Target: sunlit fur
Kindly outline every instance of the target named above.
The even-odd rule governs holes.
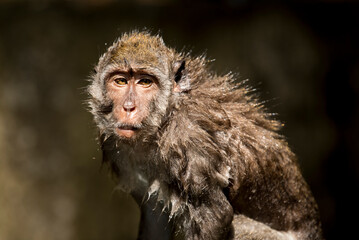
[[[250,93],[250,89],[236,80],[231,74],[218,76],[209,69],[207,60],[202,56],[193,58],[185,53],[179,53],[165,46],[161,38],[148,33],[135,31],[129,34],[125,34],[114,43],[100,59],[89,87],[91,112],[100,131],[102,148],[104,152],[104,161],[109,163],[119,180],[119,184],[122,189],[129,192],[139,192],[145,196],[155,195],[164,207],[164,211],[175,224],[174,231],[188,239],[253,239],[289,239],[321,239],[320,223],[316,204],[298,169],[294,155],[281,135],[277,132],[281,126]],[[114,121],[110,111],[105,111],[107,106],[111,111],[111,101],[107,98],[104,80],[106,73],[117,68],[135,67],[139,67],[159,78],[160,91],[156,99],[151,105],[150,115],[144,121],[140,136],[133,142],[118,139],[114,133]],[[173,92],[178,62],[184,62],[185,66],[178,84],[186,81],[190,83],[190,90],[187,85],[182,92]]]

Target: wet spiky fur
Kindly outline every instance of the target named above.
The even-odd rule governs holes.
[[[188,54],[178,53],[174,50],[165,46],[161,38],[148,33],[135,31],[124,35],[116,41],[100,59],[89,87],[90,98],[89,103],[100,133],[105,162],[109,164],[119,180],[120,188],[133,194],[146,197],[155,196],[164,208],[164,212],[174,224],[173,232],[187,239],[224,239],[228,238],[243,239],[321,239],[320,226],[316,204],[298,169],[294,155],[283,138],[277,132],[282,125],[268,114],[260,103],[249,94],[249,89],[243,85],[236,83],[232,75],[218,76],[208,69],[207,60],[203,57],[192,58]],[[111,114],[112,103],[107,97],[104,81],[106,74],[116,68],[130,67],[140,66],[159,79],[160,92],[150,107],[150,114],[144,121],[140,136],[133,141],[119,139],[114,132],[114,120]],[[264,236],[255,238],[258,227],[253,230],[244,228],[251,221],[271,230]],[[180,92],[173,91],[176,76],[180,81],[189,81],[190,88]],[[186,64],[180,76],[176,75],[178,61]],[[251,220],[242,223],[246,217]]]

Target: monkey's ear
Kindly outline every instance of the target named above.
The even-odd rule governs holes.
[[[176,92],[185,92],[189,91],[191,87],[190,84],[190,80],[187,74],[186,65],[186,63],[184,59],[183,61],[179,61],[175,63],[174,64],[174,69],[175,75],[174,82],[175,80],[173,91]]]

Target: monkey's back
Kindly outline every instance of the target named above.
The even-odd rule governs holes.
[[[277,230],[299,232],[300,238],[313,239],[320,239],[320,224],[318,210],[313,197],[298,168],[295,157],[289,148],[286,142],[278,132],[282,125],[271,116],[257,100],[249,95],[250,90],[242,85],[234,84],[230,75],[220,77],[213,75],[198,80],[194,85],[195,86],[188,94],[178,97],[175,113],[163,132],[160,144],[164,157],[175,154],[181,156],[175,170],[184,188],[199,192],[208,187],[208,175],[222,188],[236,213],[245,215],[253,219],[264,223]],[[183,149],[194,149],[200,159],[196,161],[186,155],[197,155],[194,153],[188,153]],[[182,137],[178,139],[173,138],[177,133]],[[185,166],[182,171],[178,171],[178,166]],[[186,174],[189,165],[191,174]]]

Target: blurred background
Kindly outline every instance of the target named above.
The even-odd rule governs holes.
[[[270,111],[278,113],[285,126],[282,131],[299,160],[303,173],[319,204],[325,237],[329,239],[350,239],[357,235],[357,228],[359,172],[359,46],[359,4],[354,1],[316,0],[310,1],[212,0],[189,1],[171,0],[137,0],[133,1],[97,0],[74,0],[70,1],[46,0],[0,0],[0,240],[89,240],[136,239],[139,211],[131,198],[120,192],[114,190],[115,185],[105,168],[101,170],[101,154],[96,140],[97,134],[91,116],[86,110],[86,96],[85,89],[88,77],[99,57],[121,33],[135,29],[148,29],[154,33],[160,32],[167,44],[179,50],[185,49],[196,55],[205,52],[209,58],[216,59],[212,67],[219,73],[237,72],[241,80],[250,79],[249,84],[257,89]]]

